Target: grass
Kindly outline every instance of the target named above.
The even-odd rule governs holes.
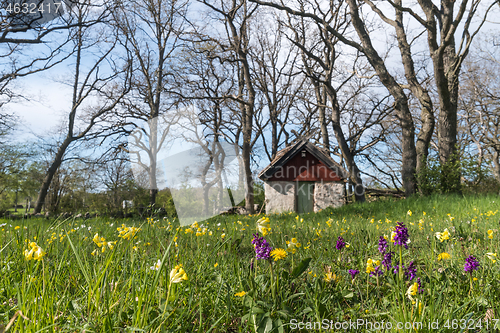
[[[255,252],[251,242],[260,216],[218,216],[193,227],[179,227],[175,221],[150,218],[146,221],[101,219],[32,220],[0,220],[0,331],[19,332],[285,332],[297,328],[344,332],[338,324],[349,321],[364,324],[351,331],[370,331],[370,326],[391,323],[393,332],[398,322],[403,324],[401,331],[427,332],[437,324],[441,332],[457,332],[463,327],[483,332],[492,331],[500,312],[500,270],[495,258],[486,254],[499,252],[499,196],[432,196],[398,201],[387,200],[361,205],[356,204],[305,215],[285,214],[268,216],[271,231],[264,237],[273,248],[287,249],[293,237],[302,245],[278,261],[255,260]],[[407,271],[412,261],[417,273],[411,281],[396,269],[378,268],[383,274],[377,277],[367,273],[367,263],[371,258],[375,269],[384,256],[378,251],[380,235],[389,238],[388,251],[392,251],[392,266],[402,263]],[[390,236],[398,220],[408,228],[409,240],[408,249],[391,243]],[[46,253],[40,260],[26,260],[25,251],[35,246],[32,241]],[[470,273],[464,271],[465,258],[474,255],[481,266]],[[450,238],[442,241],[435,237],[435,232],[444,232],[447,227]],[[336,249],[339,236],[349,245],[341,250]],[[413,296],[411,290],[418,278],[421,286]],[[451,256],[449,260],[437,260],[443,251]],[[359,270],[353,280],[349,270]],[[186,272],[187,280],[182,279],[181,268]],[[180,273],[177,279],[172,279],[171,273]]]

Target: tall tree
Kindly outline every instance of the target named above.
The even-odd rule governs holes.
[[[72,91],[72,99],[70,108],[68,112],[65,132],[51,161],[40,189],[35,206],[35,213],[39,213],[43,207],[48,190],[57,171],[63,162],[66,153],[71,145],[92,135],[98,123],[105,121],[108,113],[116,107],[118,103],[128,91],[130,87],[130,66],[112,57],[112,53],[118,45],[116,35],[106,25],[102,25],[98,31],[97,26],[86,27],[83,23],[90,16],[97,15],[101,17],[101,22],[103,17],[109,16],[108,8],[103,8],[104,12],[99,11],[93,6],[86,4],[77,4],[73,8],[74,18],[79,22],[72,31],[73,50],[72,54],[74,62],[73,80],[70,84]]]
[[[220,56],[227,62],[236,61],[238,66],[237,81],[237,91],[235,98],[239,105],[242,127],[242,158],[244,171],[245,197],[245,204],[246,210],[250,213],[254,213],[254,204],[253,181],[251,166],[251,157],[252,143],[255,139],[253,136],[253,132],[256,92],[254,80],[252,76],[250,53],[249,49],[250,45],[250,21],[258,6],[249,4],[246,0],[233,0],[229,1],[217,0],[212,1],[206,0],[198,0],[210,9],[213,13],[217,15],[217,19],[221,24],[223,30],[226,34],[218,37],[201,34],[200,36],[209,40],[219,46],[222,52]]]
[[[157,177],[157,159],[159,151],[163,148],[165,138],[168,133],[168,126],[159,133],[158,125],[159,117],[164,115],[168,112],[174,112],[176,102],[170,98],[166,92],[173,81],[174,74],[172,69],[175,58],[175,53],[181,44],[180,37],[184,29],[186,12],[188,7],[188,1],[164,0],[124,0],[119,9],[115,13],[115,20],[120,33],[121,42],[129,51],[133,64],[132,90],[121,105],[126,112],[122,115],[130,122],[135,119],[149,124],[149,130],[142,129],[142,134],[147,136],[148,145],[143,147],[149,159],[148,163],[143,164],[148,174],[150,194],[149,201],[150,205],[155,204],[158,191]]]

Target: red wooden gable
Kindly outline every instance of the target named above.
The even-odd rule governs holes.
[[[334,171],[329,168],[317,158],[307,151],[305,151],[305,157],[302,157],[303,153],[299,152],[283,165],[277,168],[279,169],[267,180],[270,181],[340,181],[343,179]]]

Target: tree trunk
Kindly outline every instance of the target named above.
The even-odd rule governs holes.
[[[59,148],[54,159],[51,164],[45,176],[40,189],[34,209],[34,213],[36,214],[40,213],[45,202],[48,190],[52,182],[54,176],[61,164],[65,153],[67,148],[72,141],[68,136],[63,143]]]
[[[402,161],[402,171],[401,171],[404,190],[406,196],[413,195],[416,191],[416,166],[417,160],[416,149],[414,140],[415,134],[413,119],[408,106],[408,99],[402,88],[390,74],[385,65],[383,60],[378,54],[373,46],[369,35],[365,28],[360,16],[357,4],[355,0],[347,0],[350,10],[353,25],[362,43],[364,52],[368,60],[377,73],[379,78],[384,86],[388,89],[394,99],[394,107],[401,127]]]

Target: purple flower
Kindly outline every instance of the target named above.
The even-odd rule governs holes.
[[[422,290],[421,282],[420,278],[417,278],[418,289],[418,293],[423,293],[423,288]]]
[[[408,232],[408,231],[406,227],[402,222],[398,222],[396,228],[395,226],[395,230],[394,243],[397,245],[403,245],[407,250],[408,246],[407,244],[409,239]]]
[[[378,252],[385,254],[387,248],[387,244],[388,244],[386,239],[382,236],[380,236],[378,244],[379,244],[378,250],[380,251]]]
[[[473,270],[477,270],[479,267],[479,263],[475,257],[471,255],[466,259],[466,261],[464,267],[464,271],[467,272],[471,272],[471,274]]]
[[[370,276],[374,277],[378,276],[382,276],[383,275],[383,271],[381,269],[381,265],[377,266],[376,266],[374,271],[370,273]]]
[[[384,266],[386,270],[390,270],[392,266],[392,252],[388,252],[384,254],[384,257],[382,261],[382,265]]]
[[[336,249],[338,250],[342,250],[345,246],[346,244],[341,236],[339,236],[336,244]]]
[[[359,270],[353,269],[349,269],[348,271],[352,278],[353,281],[354,279],[355,278],[358,273],[359,275]]]
[[[272,249],[272,248],[263,237],[259,237],[259,236],[258,232],[257,234],[253,234],[254,238],[253,237],[252,244],[254,245],[256,254],[256,259],[270,259],[270,253]]]
[[[414,262],[412,261],[411,261],[408,267],[402,266],[407,269],[406,270],[404,273],[405,278],[411,281],[412,279],[416,277],[417,268],[414,266]]]

